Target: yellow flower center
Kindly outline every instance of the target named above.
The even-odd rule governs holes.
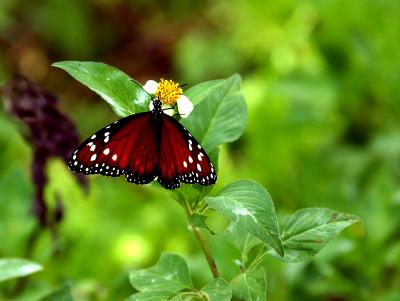
[[[155,93],[155,97],[160,100],[163,104],[174,105],[179,97],[183,92],[179,84],[172,81],[173,80],[168,80],[160,79],[160,81],[158,85],[158,87]]]

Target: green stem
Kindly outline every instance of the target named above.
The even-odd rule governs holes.
[[[262,248],[259,253],[246,270],[247,271],[249,271],[255,268],[262,262],[264,258],[268,253],[266,249],[264,248]]]
[[[220,277],[220,275],[215,262],[214,258],[213,258],[207,241],[201,232],[192,224],[191,223],[192,209],[186,200],[185,199],[184,207],[187,218],[188,219],[189,227],[192,232],[199,243],[200,246],[206,258],[208,264],[212,273],[213,277],[216,278]]]

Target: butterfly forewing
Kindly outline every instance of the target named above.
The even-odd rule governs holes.
[[[216,179],[216,175],[214,167],[205,151],[193,136],[177,121],[164,113],[163,118],[162,131],[160,145],[160,157],[158,181],[165,187],[171,189],[179,187],[181,182],[192,184],[210,185],[215,183]]]
[[[154,178],[156,173],[158,162],[158,153],[155,130],[151,123],[151,112],[146,112],[129,116],[105,127],[97,132],[80,145],[78,149],[73,155],[69,163],[70,170],[87,174],[99,174],[115,177],[125,173],[128,181],[138,184],[150,183]]]
[[[196,139],[175,119],[163,113],[159,100],[158,107],[150,112],[140,113],[126,117],[107,126],[97,132],[80,145],[73,154],[69,164],[71,170],[87,174],[99,174],[117,177],[124,173],[128,181],[138,184],[150,183],[156,176],[159,183],[167,189],[175,189],[182,183],[208,185],[215,183],[217,177],[213,166],[208,156]]]

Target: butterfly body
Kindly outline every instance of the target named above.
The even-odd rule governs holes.
[[[153,107],[151,111],[130,115],[111,124],[100,130],[83,142],[73,154],[68,165],[71,170],[85,174],[100,174],[115,177],[125,174],[127,181],[137,184],[146,184],[156,179],[163,186],[168,189],[174,189],[180,186],[181,182],[189,184],[211,185],[215,183],[217,177],[214,167],[206,153],[194,137],[174,118],[164,113],[160,99],[152,99]]]

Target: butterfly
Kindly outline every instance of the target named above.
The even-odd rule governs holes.
[[[156,178],[159,183],[167,189],[175,189],[179,187],[181,182],[189,184],[211,185],[216,182],[217,176],[215,169],[207,154],[202,147],[189,131],[175,119],[164,112],[160,98],[152,97],[151,111],[134,114],[111,123],[88,138],[74,152],[68,164],[69,168],[73,171],[85,174],[99,174],[107,176],[116,177],[124,174],[128,182],[139,184],[146,184],[151,182]]]

